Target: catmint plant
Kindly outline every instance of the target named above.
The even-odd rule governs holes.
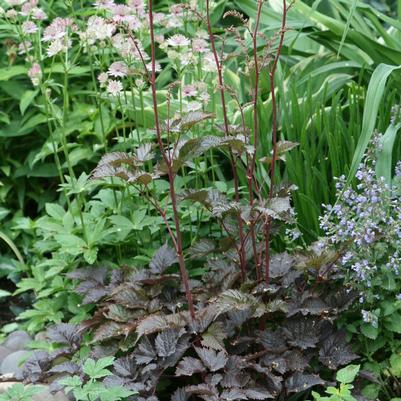
[[[337,188],[339,200],[334,206],[326,206],[327,214],[321,218],[321,227],[327,235],[326,242],[331,245],[344,245],[344,252],[338,264],[343,268],[351,284],[361,290],[361,303],[372,301],[380,296],[373,289],[379,277],[387,277],[393,281],[397,281],[400,273],[401,259],[400,260],[401,232],[399,224],[401,220],[401,210],[399,184],[401,178],[400,171],[401,161],[396,164],[394,180],[392,186],[386,183],[383,177],[377,177],[375,169],[376,161],[375,152],[380,146],[380,136],[376,136],[367,155],[357,171],[355,188],[347,187],[345,176],[340,177],[337,181]],[[393,294],[395,299],[398,294]],[[364,316],[368,316],[365,312]]]

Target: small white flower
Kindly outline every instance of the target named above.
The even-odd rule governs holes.
[[[193,101],[195,102],[189,102],[186,106],[185,108],[187,112],[194,112],[202,109],[202,104],[199,102]]]
[[[202,61],[203,61],[202,70],[206,72],[216,72],[217,69],[215,59],[213,53],[209,52],[204,55]]]
[[[115,77],[123,77],[127,76],[128,72],[128,66],[123,62],[115,62],[110,65],[108,72],[109,75]]]
[[[143,79],[139,79],[139,78],[135,80],[135,84],[138,89],[144,89],[145,85],[145,83]]]
[[[187,97],[193,97],[197,95],[197,89],[195,85],[185,85],[182,91],[182,95],[184,98]]]
[[[155,64],[155,70],[156,72],[160,72],[161,70],[161,66],[157,61]],[[146,66],[148,71],[151,72],[152,70],[152,63],[148,63]]]
[[[185,47],[190,45],[190,40],[183,35],[181,34],[176,34],[171,37],[166,41],[169,46],[174,47]]]
[[[12,19],[16,18],[18,14],[16,10],[14,9],[10,9],[6,11],[6,14],[5,14],[8,19]]]
[[[109,82],[107,86],[107,92],[112,96],[117,96],[122,92],[123,88],[122,84],[120,81],[114,80],[109,80]]]
[[[104,87],[107,82],[108,78],[108,74],[105,72],[103,72],[98,75],[98,80],[100,84],[101,87]]]
[[[206,41],[206,40],[199,38],[195,38],[197,39],[193,39],[192,44],[192,48],[194,53],[206,53],[209,51],[209,47],[207,42]]]
[[[52,57],[62,52],[64,52],[68,49],[67,48],[71,46],[71,42],[69,39],[67,42],[62,40],[54,40],[50,45],[47,50],[47,53],[49,57]]]
[[[47,15],[42,9],[38,8],[35,7],[32,11],[32,18],[36,20],[42,21],[47,19]]]
[[[34,63],[30,69],[28,71],[28,75],[31,80],[33,85],[36,86],[38,86],[41,80],[42,76],[42,72],[41,67],[38,63]]]
[[[206,92],[202,92],[201,94],[200,92],[199,99],[205,104],[209,103],[210,99],[210,95]]]
[[[38,28],[34,22],[30,21],[25,21],[22,25],[22,30],[24,34],[32,34],[37,32],[38,30]]]

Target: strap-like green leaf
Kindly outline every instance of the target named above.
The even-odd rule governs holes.
[[[369,84],[366,97],[362,125],[362,131],[353,158],[348,176],[347,185],[351,182],[357,171],[359,165],[363,158],[364,154],[373,134],[376,122],[379,106],[382,99],[386,83],[389,76],[394,70],[401,68],[401,66],[395,66],[384,64],[380,64],[373,73]]]
[[[391,124],[386,131],[384,135],[381,140],[381,148],[377,156],[376,169],[376,173],[377,177],[384,177],[387,184],[391,185],[392,169],[392,157],[393,149],[397,133],[401,127],[401,123],[396,125]]]

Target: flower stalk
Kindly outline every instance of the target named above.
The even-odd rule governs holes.
[[[193,320],[195,320],[195,311],[193,303],[193,299],[189,283],[189,276],[186,267],[183,252],[182,237],[181,233],[180,220],[178,211],[176,194],[174,185],[175,175],[173,168],[173,156],[169,157],[164,147],[163,143],[158,111],[156,83],[156,65],[155,42],[153,12],[153,0],[148,0],[149,8],[148,12],[149,18],[150,39],[151,49],[151,72],[150,83],[152,95],[156,133],[158,145],[164,161],[167,167],[167,171],[169,183],[170,194],[173,211],[173,217],[176,231],[175,238],[175,248],[179,263],[181,277],[184,287],[190,315]]]

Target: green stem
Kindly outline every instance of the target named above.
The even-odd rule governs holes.
[[[401,0],[397,0],[397,12],[398,18],[401,22]]]
[[[63,109],[62,132],[62,142],[63,150],[66,160],[68,168],[69,173],[71,178],[71,183],[74,189],[77,180],[69,157],[68,146],[67,141],[66,126],[68,118],[69,103],[68,88],[68,52],[66,52],[66,58],[63,64],[64,68],[64,74],[63,97]],[[81,223],[83,232],[83,236],[86,243],[88,243],[87,233],[82,211],[82,203],[81,194],[78,194],[76,198],[77,202],[79,216]]]
[[[0,239],[2,239],[11,249],[19,261],[20,263],[25,264],[22,256],[18,249],[12,240],[12,239],[7,236],[4,232],[0,231]]]

